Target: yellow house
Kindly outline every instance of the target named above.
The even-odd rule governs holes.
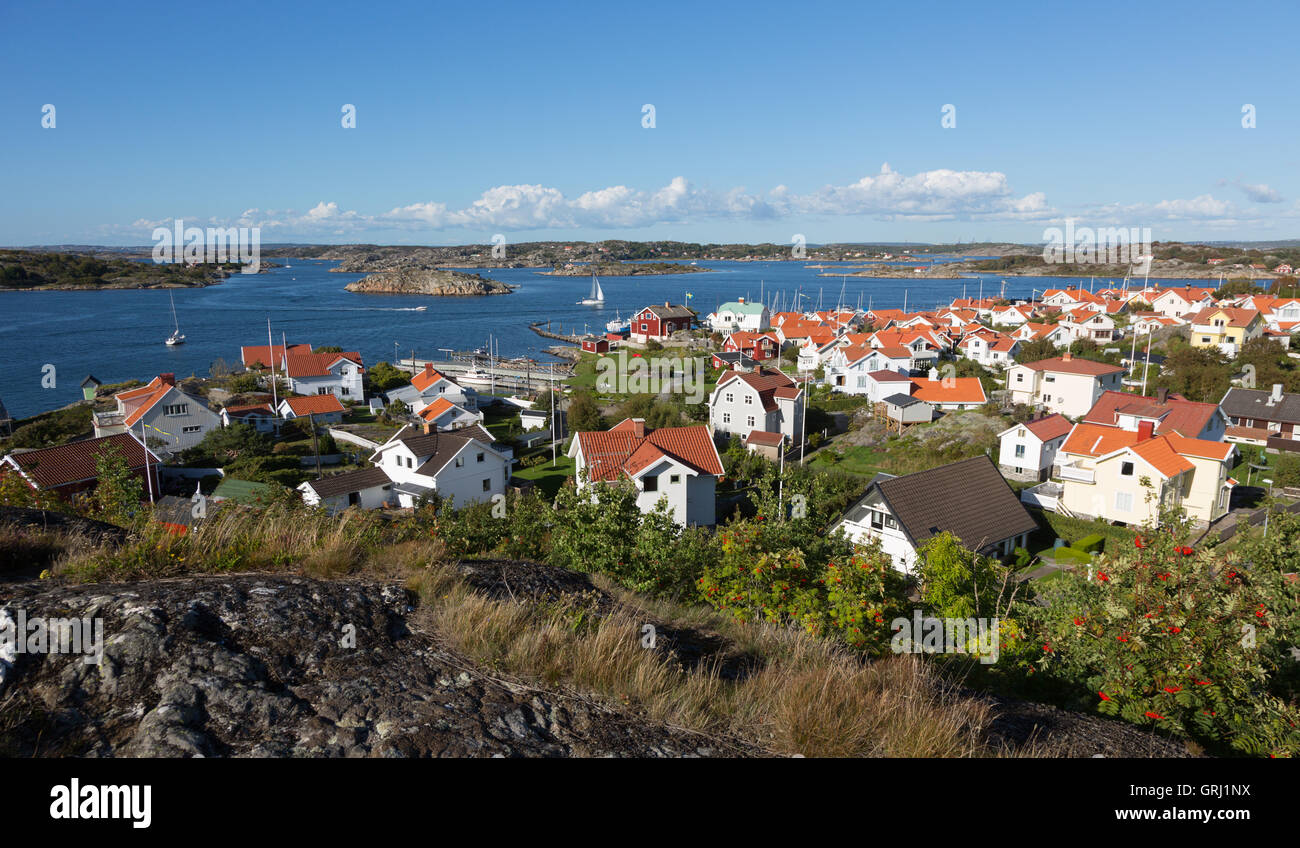
[[[1190,316],[1190,342],[1193,347],[1206,348],[1218,348],[1229,355],[1235,355],[1238,349],[1247,342],[1264,334],[1265,323],[1259,310],[1230,307],[1208,307]]]
[[[1175,433],[1155,437],[1151,423],[1145,422],[1135,431],[1112,426],[1084,423],[1076,425],[1057,455],[1056,475],[1063,489],[1059,502],[1068,514],[1123,522],[1131,526],[1158,523],[1160,507],[1182,508],[1190,519],[1207,524],[1225,515],[1230,507],[1231,490],[1237,483],[1228,475],[1236,449],[1231,444],[1184,437]]]

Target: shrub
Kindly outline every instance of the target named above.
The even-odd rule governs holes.
[[[1070,546],[1076,550],[1090,553],[1102,551],[1105,543],[1105,537],[1100,534],[1090,534],[1079,539]]]

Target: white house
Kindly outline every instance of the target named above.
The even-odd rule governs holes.
[[[1060,414],[1052,414],[1026,423],[1014,425],[998,434],[1000,442],[999,465],[1004,475],[1023,480],[1046,480],[1050,475],[1056,455],[1072,428],[1071,422]]]
[[[706,322],[712,331],[727,333],[736,331],[759,332],[770,326],[770,313],[765,305],[745,302],[744,297],[738,300],[720,305],[716,311],[707,316]]]
[[[364,401],[363,375],[364,371],[360,354],[356,352],[306,354],[290,352],[284,356],[283,364],[290,390],[301,395],[333,394],[341,400]]]
[[[297,488],[306,504],[321,507],[332,513],[354,506],[363,509],[375,509],[390,505],[392,500],[392,482],[383,468],[372,466],[365,468],[331,475],[302,483]]]
[[[986,367],[1000,370],[1010,367],[1014,362],[1014,358],[1019,349],[1019,342],[1012,337],[994,332],[976,333],[966,336],[957,346],[959,354]]]
[[[93,420],[95,436],[100,437],[132,431],[137,437],[145,439],[150,447],[159,447],[173,452],[197,445],[208,431],[222,427],[222,418],[210,409],[202,398],[184,393],[176,386],[174,373],[163,373],[144,386],[113,395],[117,408],[111,412],[95,414]]]
[[[274,431],[277,418],[276,414],[271,408],[269,404],[256,404],[229,406],[223,408],[220,413],[222,427],[228,427],[235,423],[242,423],[254,427],[259,433],[270,433]]]
[[[1166,317],[1173,318],[1182,318],[1209,306],[1213,305],[1213,289],[1190,287],[1164,289],[1148,301],[1155,311]]]
[[[827,530],[831,535],[842,529],[851,541],[861,544],[875,538],[890,557],[895,568],[908,574],[916,571],[919,551],[929,539],[943,532],[951,532],[965,548],[989,555],[1010,556],[1016,547],[1024,547],[1037,525],[988,457],[982,456],[903,476],[877,474],[864,496]]]
[[[311,396],[296,396],[283,399],[278,409],[280,416],[286,420],[298,418],[309,418],[318,424],[334,424],[341,423],[346,409],[333,393]]]
[[[511,472],[512,458],[494,446],[492,437],[478,425],[450,432],[423,431],[408,425],[379,447],[371,457],[371,462],[384,471],[392,483],[392,498],[402,507],[414,506],[421,498],[436,495],[451,499],[454,507],[490,500],[495,495],[504,493]]]
[[[484,417],[484,413],[480,411],[470,411],[455,404],[445,397],[440,397],[415,412],[417,416],[433,428],[442,431],[452,431],[480,423]]]
[[[1103,311],[1096,311],[1086,308],[1078,308],[1064,314],[1060,324],[1070,335],[1074,339],[1087,339],[1102,344],[1116,339],[1114,319]]]
[[[626,419],[607,431],[579,432],[571,442],[568,455],[574,458],[577,484],[582,490],[606,482],[629,478],[637,490],[637,505],[643,513],[652,512],[661,501],[666,503],[676,523],[685,526],[691,525],[710,526],[716,522],[715,492],[716,482],[724,473],[720,457],[708,428],[700,425],[654,429],[646,428],[642,419]]]
[[[421,409],[439,398],[444,398],[467,411],[478,412],[478,394],[475,389],[461,385],[451,378],[434,369],[428,362],[422,370],[413,375],[410,385],[388,393],[389,401],[401,400],[413,410]]]
[[[1073,417],[1084,416],[1106,390],[1121,390],[1120,379],[1126,369],[1104,363],[1074,358],[1068,351],[1060,357],[1015,365],[1007,371],[1007,388],[1014,403],[1020,403]]]
[[[802,389],[787,375],[774,369],[761,368],[751,372],[728,371],[722,375],[709,400],[709,420],[713,433],[738,435],[744,440],[755,430],[784,434],[794,444],[801,444],[803,436],[802,427],[804,395]]]

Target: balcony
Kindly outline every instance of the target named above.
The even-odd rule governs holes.
[[[1095,483],[1095,475],[1093,470],[1071,465],[1064,466],[1057,466],[1054,470],[1054,476],[1064,480],[1089,484]]]

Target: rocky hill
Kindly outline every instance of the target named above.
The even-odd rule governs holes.
[[[104,621],[104,649],[99,664],[86,664],[80,656],[21,653],[0,661],[0,756],[197,756],[740,757],[780,755],[757,740],[678,727],[655,720],[634,702],[599,697],[568,681],[529,681],[474,660],[454,645],[457,633],[440,630],[421,609],[418,595],[384,580],[321,580],[285,574],[248,574],[72,586],[44,580],[1,584],[0,621],[12,621],[20,608],[27,617],[98,617]],[[983,752],[1070,756],[1187,756],[1181,744],[1129,726],[1059,709],[953,690],[941,696],[956,716],[988,717],[969,729]],[[502,560],[461,561],[457,579],[483,604],[537,605],[551,610],[577,598],[595,618],[618,615],[620,600],[595,586],[587,575],[537,564]],[[681,668],[716,668],[724,680],[743,680],[765,662],[712,633],[661,624],[657,650]],[[900,696],[922,698],[920,689]]]
[[[442,269],[420,268],[404,268],[397,270],[375,273],[344,286],[347,291],[363,293],[415,294],[445,296],[476,296],[512,293],[513,289],[510,285],[477,275]]]

